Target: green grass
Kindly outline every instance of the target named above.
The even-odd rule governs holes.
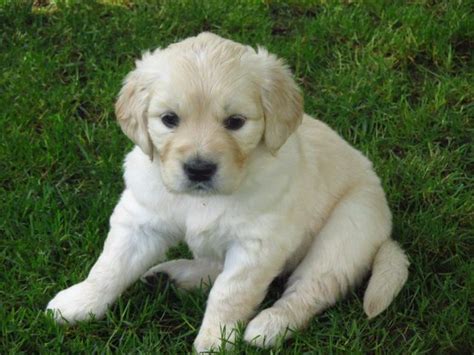
[[[410,278],[405,288],[386,312],[368,322],[361,307],[363,288],[313,320],[307,329],[297,333],[294,339],[273,350],[275,354],[354,352],[389,353],[470,353],[474,350],[472,307],[474,288],[473,242],[474,102],[474,15],[470,1],[436,1],[394,2],[381,6],[376,1],[350,4],[268,1],[162,1],[152,6],[129,0],[120,6],[90,2],[41,6],[22,1],[3,2],[0,8],[0,260],[3,270],[0,274],[0,353],[46,353],[69,352],[178,353],[189,352],[204,312],[206,295],[202,292],[183,293],[166,284],[153,292],[138,282],[123,295],[104,320],[58,328],[43,313],[44,307],[56,292],[83,279],[100,252],[108,227],[109,217],[123,187],[121,163],[131,144],[116,125],[112,107],[122,79],[143,50],[163,46],[206,29],[251,45],[260,44],[288,60],[305,94],[305,111],[326,122],[372,159],[385,187],[394,216],[394,236],[408,252],[412,264]],[[267,353],[239,342],[236,349],[241,353]],[[271,302],[281,290],[277,285],[266,302]],[[184,247],[173,251],[175,256],[186,254]]]

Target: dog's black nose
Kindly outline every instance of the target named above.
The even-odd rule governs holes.
[[[196,182],[202,182],[209,181],[213,176],[217,170],[217,164],[197,158],[189,161],[183,164],[183,168],[187,176],[191,181]]]

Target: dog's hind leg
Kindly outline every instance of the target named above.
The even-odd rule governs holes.
[[[248,325],[244,337],[246,341],[261,347],[273,346],[277,340],[291,335],[290,329],[296,330],[302,328],[314,316],[332,305],[353,286],[360,281],[369,270],[377,250],[383,242],[389,238],[391,226],[391,217],[382,190],[375,186],[353,190],[336,205],[324,226],[316,236],[306,255],[290,277],[284,294],[273,306],[260,312]]]
[[[203,286],[209,287],[215,280],[222,270],[223,265],[221,263],[207,259],[201,258],[203,259],[193,259],[195,260],[181,259],[168,261],[155,266],[148,270],[141,278],[144,283],[151,284],[156,279],[159,274],[166,274],[177,287],[184,289],[188,289],[197,288]]]

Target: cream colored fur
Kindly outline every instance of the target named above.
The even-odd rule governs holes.
[[[136,280],[160,272],[168,273],[180,287],[191,288],[212,281],[205,315],[194,345],[196,351],[205,351],[220,346],[222,336],[233,339],[234,329],[239,322],[247,323],[244,339],[260,347],[272,346],[280,336],[291,336],[291,329],[303,328],[311,318],[333,304],[355,286],[373,269],[364,301],[364,309],[369,317],[376,316],[388,306],[407,280],[409,262],[400,247],[390,238],[391,216],[380,182],[368,160],[323,123],[304,114],[302,96],[285,63],[263,49],[255,50],[209,33],[204,33],[144,55],[133,72],[128,75],[116,105],[117,116],[122,129],[138,145],[125,159],[125,190],[110,219],[110,230],[101,255],[85,280],[57,294],[48,305],[58,322],[74,322],[86,319],[91,315],[101,317],[122,292]],[[198,155],[217,163],[218,169],[211,188],[203,191],[191,188],[183,171],[183,163]],[[284,294],[273,306],[256,313],[271,281],[282,272],[291,273]],[[167,249],[184,240],[193,252],[194,260],[169,261],[150,268],[164,259]],[[224,119],[235,114],[246,116],[243,128],[232,131],[224,127]],[[159,118],[168,111],[174,111],[181,120],[176,128],[167,128]]]

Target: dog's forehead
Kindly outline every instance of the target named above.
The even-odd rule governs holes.
[[[195,37],[189,38],[185,40],[171,45],[164,50],[164,55],[170,75],[176,77],[183,76],[188,80],[191,78],[198,78],[202,81],[223,81],[230,80],[234,81],[245,75],[250,75],[254,70],[249,66],[251,57],[255,52],[252,48],[220,37],[209,33],[205,33]]]
[[[223,59],[227,58],[228,59],[236,58],[248,51],[252,52],[253,50],[251,47],[220,37],[211,33],[203,33],[195,37],[191,37],[179,42],[169,45],[166,49],[166,51],[173,52],[179,52],[184,55],[189,55],[194,56],[199,59],[207,56],[214,59],[220,58]]]
[[[176,102],[171,106],[192,110],[218,107],[220,111],[227,112],[239,111],[236,107],[248,105],[249,101],[254,101],[257,96],[257,92],[255,68],[250,67],[246,55],[253,54],[244,46],[221,38],[216,36],[219,40],[203,41],[198,37],[171,45],[162,54],[161,63],[162,69],[160,79],[156,83],[155,88],[161,99],[167,103]]]

